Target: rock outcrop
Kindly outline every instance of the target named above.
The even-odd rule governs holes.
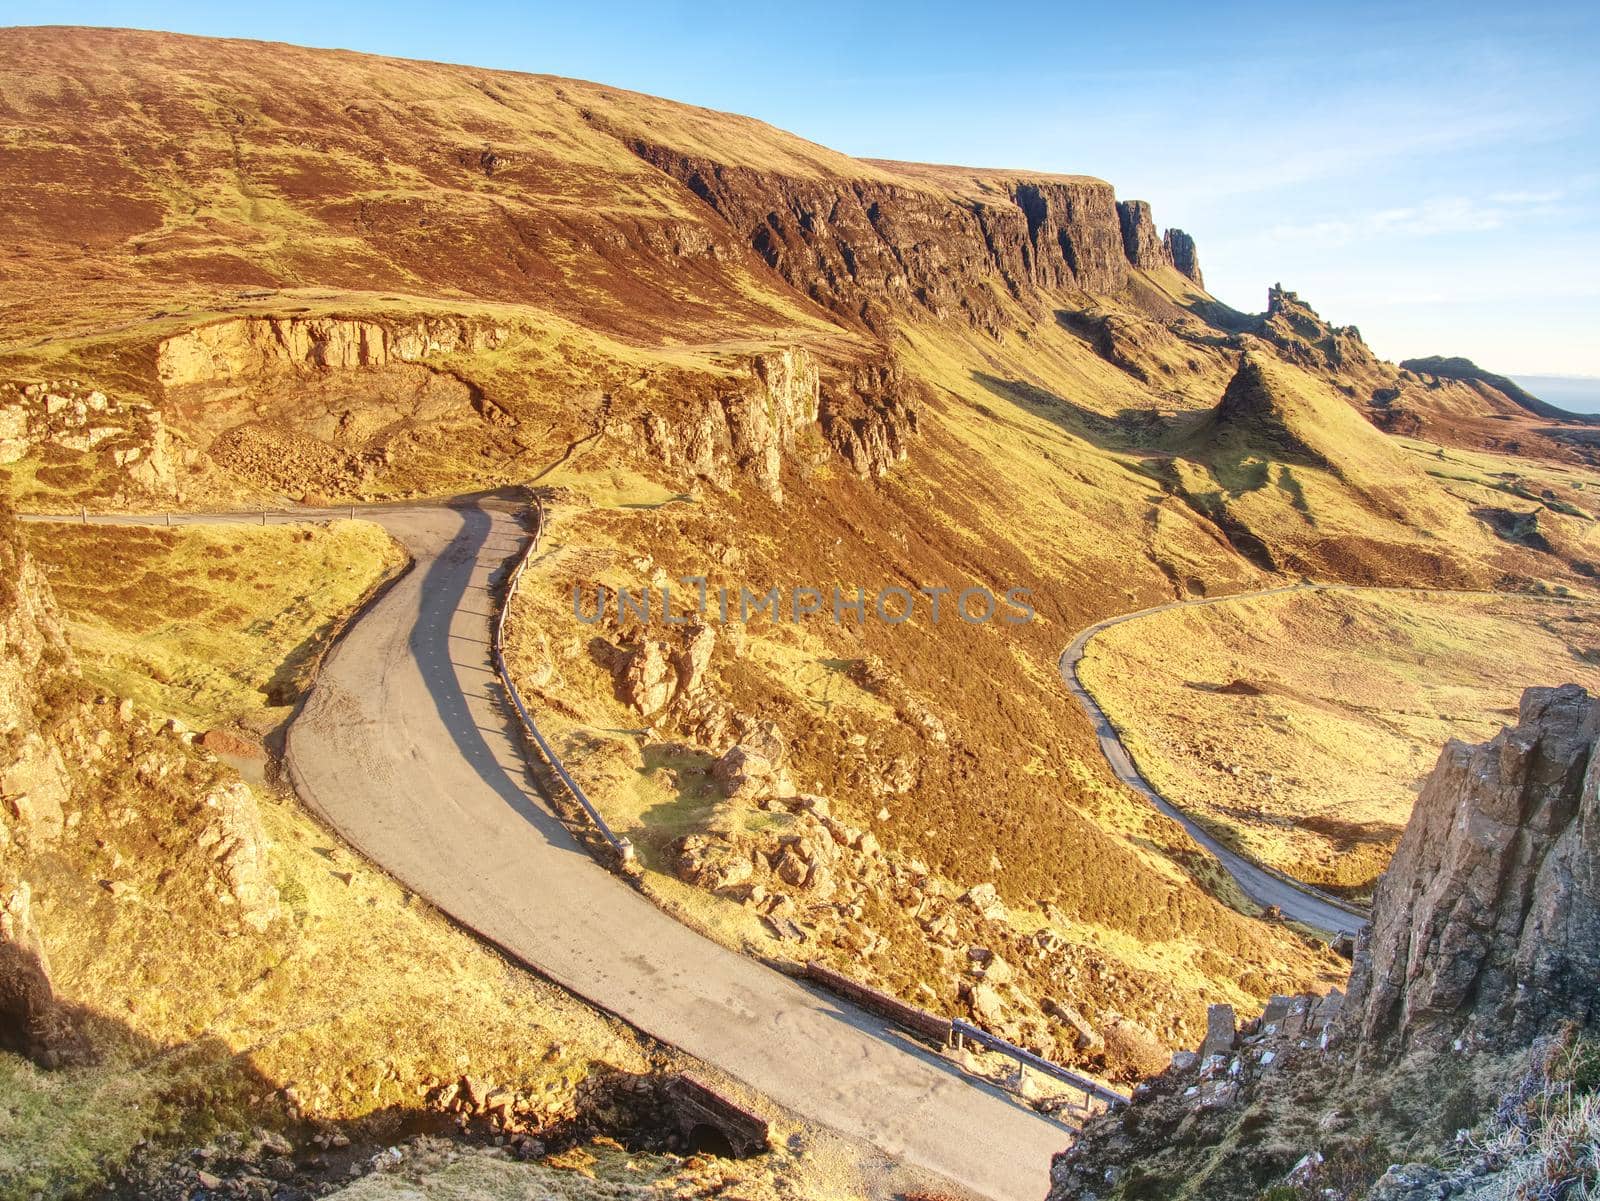
[[[179,469],[195,461],[193,451],[178,444],[165,425],[159,410],[145,404],[123,404],[77,379],[0,384],[0,466],[17,462],[44,449],[92,455],[146,495],[168,499],[180,498]]]
[[[1077,1144],[1055,1158],[1049,1201],[1091,1201],[1116,1183],[1120,1195],[1240,1198],[1269,1195],[1382,1198],[1393,1201],[1536,1195],[1507,1181],[1564,1178],[1561,1155],[1547,1177],[1510,1168],[1506,1154],[1537,1153],[1537,1124],[1590,1103],[1571,1054],[1564,1076],[1551,1065],[1600,1028],[1600,756],[1600,702],[1577,685],[1526,690],[1516,723],[1482,745],[1447,744],[1416,802],[1411,821],[1375,895],[1372,921],[1357,946],[1348,995],[1274,997],[1262,1014],[1236,1030],[1231,1008],[1213,1005],[1204,1044],[1137,1088],[1130,1111],[1089,1123]]]
[[[14,517],[0,509],[0,855],[13,843],[36,846],[52,842],[62,833],[70,780],[58,748],[40,735],[38,712],[44,705],[41,687],[54,673],[75,670],[56,605],[41,572],[25,552]]]
[[[918,390],[894,356],[887,354],[855,366],[846,377],[829,383],[822,392],[820,416],[824,436],[859,477],[881,477],[894,465],[907,457],[909,438],[918,431]]]
[[[1523,1045],[1563,1021],[1600,1026],[1600,774],[1592,756],[1600,725],[1600,703],[1575,685],[1527,690],[1515,725],[1478,747],[1450,742],[1424,787],[1394,859],[1375,893],[1373,922],[1357,950],[1346,1023],[1365,1051],[1375,1054],[1466,1040],[1503,1047]]]
[[[49,1066],[72,1061],[82,1049],[52,986],[51,961],[82,962],[82,938],[103,937],[116,909],[143,904],[169,912],[181,908],[232,938],[244,927],[259,933],[281,916],[281,907],[262,819],[252,789],[193,746],[193,735],[174,721],[155,732],[127,700],[91,699],[71,655],[47,580],[28,555],[15,517],[0,506],[0,1045]],[[82,933],[48,904],[66,895],[106,909],[82,920]]]
[[[280,895],[272,878],[268,857],[269,847],[253,792],[241,780],[232,780],[209,791],[201,805],[211,818],[196,840],[197,847],[210,855],[218,869],[219,881],[215,894],[223,905],[234,907],[241,923],[257,931],[263,930],[281,915]]]
[[[1079,290],[1104,296],[1123,289],[1130,265],[1148,267],[1171,261],[1143,202],[1131,202],[1145,223],[1130,243],[1111,185],[1086,177],[1029,177],[985,172],[982,198],[942,187],[936,173],[899,164],[883,164],[930,180],[926,188],[885,181],[790,175],[729,164],[633,138],[625,139],[633,152],[685,185],[734,229],[787,283],[838,317],[885,334],[893,317],[916,314],[960,319],[994,333],[1009,325],[996,303],[996,291],[1031,302],[1043,291]]]
[[[814,357],[805,349],[793,348],[754,355],[731,383],[719,380],[709,396],[703,396],[689,413],[674,420],[651,411],[641,415],[645,442],[653,455],[668,467],[726,490],[733,486],[736,471],[748,477],[771,499],[781,504],[784,496],[781,474],[785,457],[794,449],[799,432],[817,421],[820,407],[820,370]]]
[[[157,376],[167,389],[261,375],[277,369],[299,370],[377,368],[397,362],[412,363],[452,353],[492,349],[502,344],[509,332],[501,326],[476,324],[459,318],[421,318],[409,319],[314,317],[242,317],[213,322],[165,339],[157,346]]]
[[[55,604],[43,576],[25,552],[13,515],[0,507],[0,1047],[48,1064],[54,1061],[52,1029],[55,1006],[47,954],[34,923],[31,886],[14,865],[23,856],[43,852],[64,834],[64,807],[72,785],[58,748],[39,734],[39,715],[46,702],[41,687],[55,674],[74,669]]]
[[[1260,318],[1253,332],[1272,344],[1285,359],[1315,372],[1361,378],[1380,377],[1387,383],[1394,374],[1393,369],[1380,361],[1366,345],[1357,326],[1332,326],[1294,292],[1275,283],[1269,290],[1267,311]]]
[[[1173,228],[1166,231],[1163,239],[1168,257],[1175,269],[1199,286],[1205,287],[1194,240],[1191,236],[1180,229]]]
[[[1165,242],[1155,226],[1149,203],[1141,200],[1118,201],[1117,207],[1125,253],[1129,262],[1141,270],[1150,270],[1173,265],[1170,245]]]
[[[695,696],[706,674],[716,643],[716,627],[700,622],[693,622],[686,626],[681,642],[645,638],[631,651],[618,657],[614,666],[619,697],[643,716],[654,715],[676,700]]]

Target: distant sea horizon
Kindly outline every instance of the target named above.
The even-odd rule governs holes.
[[[1535,397],[1549,404],[1577,413],[1600,413],[1600,376],[1571,376],[1519,374],[1510,377]]]

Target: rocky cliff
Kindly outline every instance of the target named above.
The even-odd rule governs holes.
[[[1335,326],[1324,320],[1294,292],[1275,284],[1269,289],[1267,310],[1259,319],[1253,331],[1273,345],[1282,356],[1303,367],[1322,373],[1366,376],[1376,372],[1382,374],[1386,383],[1395,373],[1393,367],[1379,361],[1366,345],[1356,326]]]
[[[1373,921],[1357,954],[1345,1027],[1367,1053],[1393,1055],[1413,1045],[1444,1045],[1459,1039],[1503,1047],[1523,1045],[1565,1021],[1600,1027],[1600,772],[1594,769],[1593,751],[1600,728],[1600,703],[1576,686],[1530,689],[1523,695],[1517,724],[1478,747],[1450,742],[1419,796],[1412,819],[1375,896]]]
[[[264,317],[230,319],[203,325],[163,340],[156,350],[157,377],[166,388],[260,376],[274,369],[384,367],[393,362],[412,363],[458,351],[470,352],[499,347],[508,334],[503,327],[450,318],[393,319]]]
[[[818,419],[820,377],[816,359],[804,349],[788,349],[753,356],[731,380],[718,382],[700,395],[688,413],[670,417],[647,409],[639,418],[649,453],[673,470],[725,490],[733,486],[736,472],[749,476],[770,499],[782,503],[781,469],[786,455],[794,450],[798,434]]]
[[[973,191],[956,181],[959,173],[904,164],[882,165],[908,174],[918,183],[800,176],[723,163],[633,137],[625,140],[634,153],[683,184],[728,223],[787,283],[841,319],[883,334],[894,316],[913,314],[958,318],[993,333],[1010,325],[997,302],[1000,295],[1037,302],[1041,292],[1069,290],[1112,295],[1126,286],[1130,266],[1150,269],[1173,262],[1150,218],[1149,205],[1138,201],[1119,207],[1111,185],[1088,177],[1014,176],[997,172],[980,173],[982,187]]]
[[[1154,224],[1149,203],[1141,200],[1117,201],[1117,210],[1121,226],[1125,254],[1130,263],[1144,271],[1173,265],[1170,247],[1164,240]]]
[[[151,498],[182,500],[181,468],[194,462],[194,453],[173,437],[157,408],[143,403],[125,404],[80,381],[69,379],[0,384],[0,467],[18,462],[32,454],[47,456],[65,453],[85,456],[120,483],[119,500]]]
[[[1175,269],[1202,288],[1204,283],[1194,239],[1182,230],[1173,228],[1168,230],[1164,236],[1164,241],[1168,255]]]
[[[1291,1199],[1367,1197],[1411,1201],[1448,1197],[1562,1196],[1575,1157],[1593,1156],[1597,1132],[1572,1132],[1570,1118],[1594,1109],[1593,1039],[1600,1026],[1600,757],[1600,702],[1577,685],[1526,690],[1515,724],[1480,746],[1449,742],[1422,790],[1398,850],[1376,891],[1371,923],[1358,942],[1347,996],[1275,998],[1262,1015],[1237,1028],[1231,1006],[1213,1006],[1206,1042],[1139,1087],[1130,1110],[1090,1123],[1078,1144],[1056,1159],[1050,1201],[1185,1195],[1245,1201],[1267,1195]],[[1538,1131],[1564,1125],[1564,1146],[1538,1147]],[[1516,1191],[1516,1182],[1551,1181],[1555,1191]]]

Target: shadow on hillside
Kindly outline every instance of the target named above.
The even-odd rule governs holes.
[[[1220,301],[1195,298],[1179,305],[1213,328],[1230,335],[1254,331],[1262,323],[1263,315],[1243,313]]]
[[[49,1005],[52,1032],[74,1046],[72,1062],[32,1072],[9,1051],[0,1051],[0,1072],[15,1085],[6,1099],[15,1107],[5,1135],[12,1154],[0,1168],[0,1196],[79,1196],[104,1201],[191,1196],[254,1196],[265,1182],[276,1196],[318,1196],[382,1165],[420,1169],[441,1164],[438,1151],[405,1146],[420,1136],[450,1140],[453,1149],[500,1147],[499,1155],[532,1160],[601,1138],[615,1139],[628,1153],[679,1150],[730,1156],[698,1127],[689,1135],[666,1086],[670,1077],[598,1066],[578,1081],[572,1105],[554,1114],[443,1103],[458,1093],[455,1080],[395,1080],[392,1088],[416,1101],[383,1105],[352,1119],[308,1117],[301,1109],[325,1096],[337,1105],[357,1105],[353,1095],[271,1078],[256,1067],[249,1054],[210,1036],[172,1044],[158,1043],[109,1014],[56,998]],[[499,1082],[531,1096],[536,1080]],[[381,1059],[387,1049],[372,1047],[371,1060]]]
[[[1121,451],[1160,449],[1172,442],[1193,419],[1167,417],[1153,410],[1138,408],[1124,408],[1114,416],[1108,416],[1041,387],[1021,380],[1007,379],[974,370],[971,377],[992,395],[1018,408],[1051,421],[1066,432],[1104,450]],[[989,417],[998,415],[979,406]]]
[[[285,1083],[265,1076],[242,1054],[213,1036],[172,1044],[158,1043],[111,1015],[56,997],[38,1017],[49,1029],[52,1046],[33,1045],[29,1061],[54,1065],[33,1074],[18,1064],[3,1065],[14,1086],[8,1100],[17,1105],[6,1139],[18,1152],[0,1172],[0,1196],[67,1195],[114,1199],[187,1194],[200,1183],[200,1170],[225,1181],[265,1175],[293,1189],[314,1193],[349,1181],[352,1166],[367,1163],[382,1149],[420,1134],[457,1134],[452,1116],[419,1108],[388,1106],[357,1119],[320,1121],[303,1118],[286,1094]],[[288,1138],[288,1154],[283,1144],[243,1133],[257,1128]],[[95,1168],[89,1168],[77,1147],[93,1147]],[[477,1141],[490,1142],[487,1129]]]

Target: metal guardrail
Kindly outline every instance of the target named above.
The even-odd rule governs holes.
[[[520,580],[530,558],[538,549],[545,522],[543,504],[534,496],[531,505],[535,520],[533,531],[508,580],[503,600],[493,628],[492,652],[497,674],[525,730],[551,768],[582,808],[622,865],[630,864],[634,858],[634,849],[630,840],[615,833],[564,766],[563,762],[538,729],[513,680],[504,656],[504,628]]]
[[[942,1045],[953,1045],[960,1049],[966,1041],[974,1042],[990,1050],[1008,1056],[1024,1066],[1084,1092],[1086,1102],[1097,1099],[1111,1108],[1128,1104],[1130,1099],[1092,1079],[987,1032],[961,1019],[948,1019],[919,1008],[814,961],[805,964],[804,977],[916,1034]]]
[[[1098,1100],[1113,1108],[1129,1104],[1128,1097],[1093,1080],[989,1033],[961,1019],[952,1019],[950,1025],[952,1038],[959,1048],[965,1041],[972,1041],[990,1050],[1009,1056],[1024,1066],[1083,1091],[1086,1098]]]

